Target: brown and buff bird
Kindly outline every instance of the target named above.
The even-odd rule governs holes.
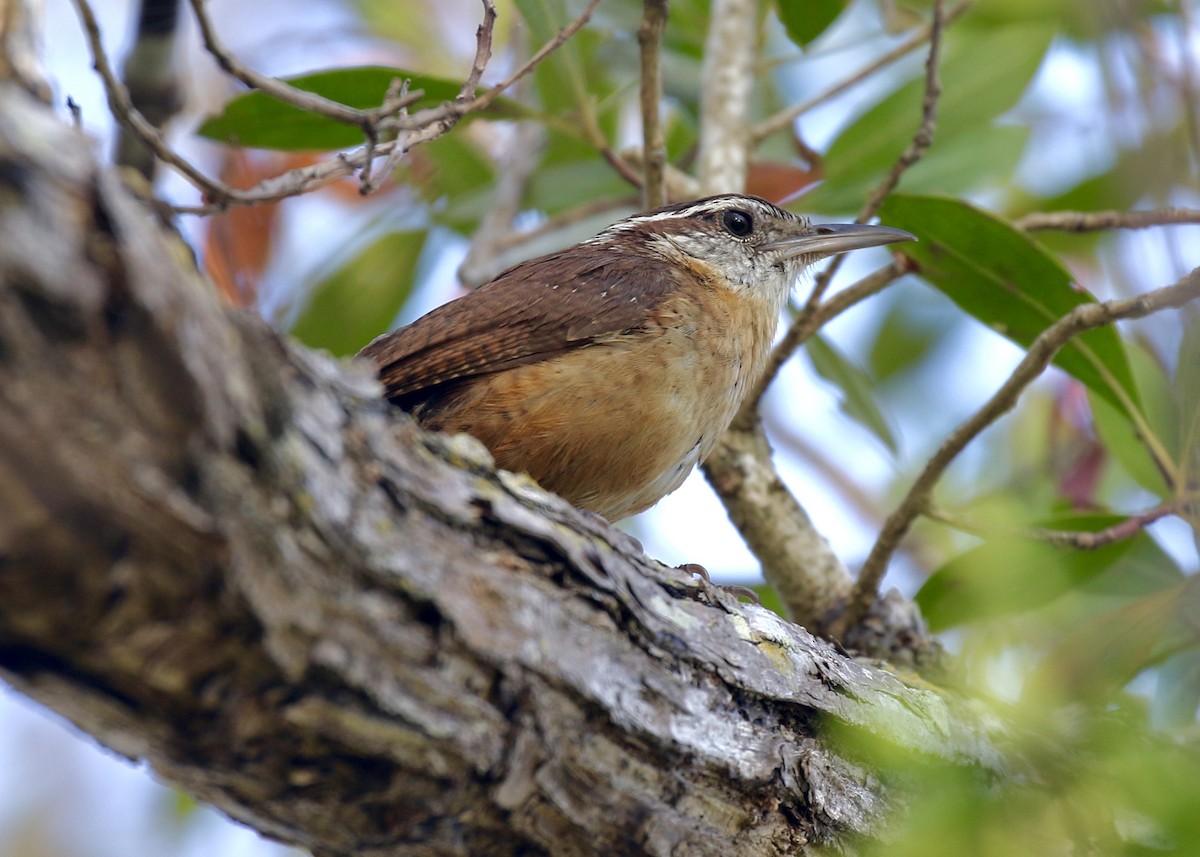
[[[617,222],[586,242],[511,267],[483,286],[370,343],[359,353],[373,360],[388,399],[407,410],[427,429],[472,434],[488,447],[500,468],[526,473],[573,504],[615,520],[640,512],[680,486],[693,467],[708,455],[763,372],[779,318],[795,280],[814,261],[840,252],[914,239],[909,233],[887,227],[855,224],[816,224],[754,196],[723,195],[651,210]]]

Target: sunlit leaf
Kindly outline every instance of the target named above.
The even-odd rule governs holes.
[[[291,333],[310,347],[324,348],[339,356],[354,354],[375,336],[385,331],[386,327],[395,317],[411,293],[417,264],[427,236],[426,230],[389,233],[365,249],[340,270],[318,285],[309,299],[308,304],[292,328]]]
[[[839,396],[839,406],[843,412],[868,430],[894,454],[897,452],[897,444],[893,431],[877,404],[877,394],[872,381],[862,368],[854,364],[824,337],[817,335],[810,338],[805,347],[805,352],[817,373],[837,389]]]
[[[848,5],[848,0],[776,0],[775,8],[789,38],[798,46],[805,47],[824,32]]]
[[[911,231],[921,240],[898,247],[915,263],[919,274],[979,321],[1023,347],[1028,347],[1039,334],[1078,305],[1095,301],[1089,294],[1077,288],[1069,271],[1028,237],[1005,222],[962,201],[947,198],[892,195],[885,204],[880,216],[886,224]],[[1111,326],[1086,331],[1068,342],[1056,355],[1053,362],[1127,415],[1133,414],[1140,400],[1125,350],[1117,331]]]
[[[363,129],[292,106],[256,90],[239,96],[227,103],[220,114],[206,120],[197,131],[200,136],[241,146],[291,151],[339,149],[364,143]],[[380,106],[393,79],[410,80],[410,90],[424,90],[424,98],[409,110],[433,106],[456,98],[462,86],[461,82],[437,78],[402,69],[376,66],[363,66],[322,71],[284,79],[291,85],[355,108],[363,109]],[[519,115],[520,107],[510,100],[498,99],[483,113],[495,117]]]
[[[1133,536],[1092,550],[1061,546],[1018,535],[1000,535],[986,539],[982,544],[954,558],[933,573],[917,593],[916,599],[932,630],[940,630],[980,619],[1024,611],[1041,606],[1053,599],[1096,578],[1127,557],[1171,568],[1175,565],[1144,531]],[[1090,514],[1038,521],[1036,526],[1054,530],[1095,532],[1123,521],[1119,515]]]

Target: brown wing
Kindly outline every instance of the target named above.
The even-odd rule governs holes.
[[[374,360],[387,397],[403,405],[422,399],[421,392],[454,381],[556,356],[605,335],[632,329],[644,324],[652,310],[677,287],[670,264],[661,259],[621,252],[610,246],[584,245],[517,264],[475,291],[434,310],[409,325],[375,339],[359,353]]]

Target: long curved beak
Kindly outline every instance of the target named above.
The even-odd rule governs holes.
[[[918,240],[915,236],[904,230],[878,225],[856,224],[816,224],[809,233],[788,238],[765,245],[764,249],[783,250],[787,258],[803,255],[828,256],[848,251],[893,243]]]

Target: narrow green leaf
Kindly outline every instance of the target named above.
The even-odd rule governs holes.
[[[931,575],[915,597],[932,630],[937,631],[977,620],[1020,612],[1044,605],[1055,598],[1096,578],[1122,560],[1149,564],[1157,568],[1176,568],[1173,562],[1144,531],[1132,537],[1088,551],[1059,546],[1017,535],[1005,535],[988,538],[980,545],[952,559]],[[1055,530],[1094,532],[1119,523],[1124,517],[1110,514],[1088,514],[1039,521],[1034,526]]]
[[[308,304],[292,328],[291,333],[310,347],[327,349],[338,356],[354,354],[375,336],[385,331],[386,327],[395,317],[411,293],[418,261],[427,237],[426,230],[390,232],[365,249],[340,270],[318,285],[309,299]]]
[[[896,439],[891,427],[876,403],[877,393],[872,380],[863,369],[852,362],[824,337],[816,334],[806,343],[805,352],[818,375],[835,387],[839,393],[839,405],[842,411],[869,431],[877,438],[895,455],[898,450]]]
[[[776,0],[775,8],[789,38],[800,47],[805,47],[823,33],[848,5],[848,0]]]
[[[975,318],[1022,347],[1028,347],[1041,332],[1078,305],[1095,301],[1091,296],[1076,286],[1069,271],[1028,237],[1000,219],[957,199],[893,195],[884,205],[880,216],[886,224],[912,231],[920,240],[897,248],[915,262],[920,275]],[[1140,399],[1123,343],[1114,327],[1102,327],[1082,333],[1066,344],[1053,359],[1056,364],[1125,414],[1135,418]]]
[[[361,129],[287,104],[257,90],[239,96],[227,103],[220,114],[206,120],[197,131],[200,136],[241,146],[288,151],[330,150],[362,144],[365,138]],[[429,107],[454,99],[459,92],[462,83],[395,68],[375,66],[363,66],[322,71],[285,79],[291,85],[355,108],[366,109],[381,104],[393,79],[410,80],[410,90],[424,90],[424,98],[410,109]],[[491,117],[516,115],[521,111],[516,102],[498,98],[485,113]]]

